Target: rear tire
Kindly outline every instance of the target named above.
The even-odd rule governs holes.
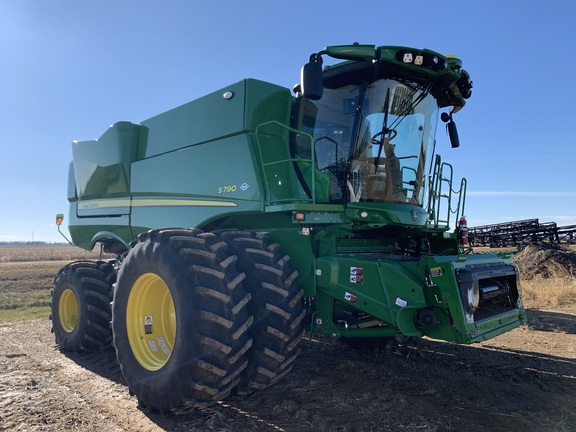
[[[153,231],[140,235],[125,258],[118,275],[113,305],[113,318],[112,322],[117,359],[131,392],[137,396],[140,406],[154,412],[165,412],[183,405],[205,405],[225,398],[240,381],[240,375],[247,365],[246,354],[252,343],[247,331],[253,321],[246,308],[251,296],[244,291],[242,283],[244,276],[235,269],[235,257],[228,256],[225,243],[216,241],[214,235],[196,230],[167,229]]]
[[[112,338],[112,334],[110,326],[111,314],[111,287],[107,280],[110,272],[105,268],[106,264],[99,262],[78,261],[67,265],[61,269],[55,279],[52,294],[51,312],[52,330],[55,336],[55,340],[62,350],[75,352],[100,350],[109,346]]]
[[[238,256],[237,269],[246,274],[245,288],[253,297],[247,307],[256,320],[250,330],[254,343],[248,354],[249,364],[242,375],[242,379],[236,391],[240,395],[249,394],[274,384],[284,377],[291,369],[300,352],[300,342],[304,333],[302,322],[306,314],[301,303],[303,291],[294,284],[298,272],[289,269],[289,255],[283,255],[277,243],[269,243],[267,239],[257,236],[254,232],[230,230],[214,232],[218,237],[227,243],[229,252]]]

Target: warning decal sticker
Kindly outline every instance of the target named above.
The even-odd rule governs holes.
[[[352,303],[356,303],[357,301],[357,296],[354,295],[348,292],[346,292],[344,297],[345,299],[346,300]]]
[[[363,282],[363,268],[361,267],[350,267],[350,282],[353,283],[358,284],[362,284]]]
[[[438,277],[442,276],[443,272],[441,267],[434,267],[436,268],[431,268],[430,271],[432,277]]]

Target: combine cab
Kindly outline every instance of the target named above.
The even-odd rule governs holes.
[[[453,148],[460,145],[452,115],[463,108],[473,86],[459,59],[428,50],[368,45],[332,46],[312,55],[302,70],[302,81],[293,91],[249,78],[138,124],[117,122],[96,141],[74,142],[68,192],[71,242],[88,250],[98,243],[117,258],[109,262],[75,262],[63,268],[55,280],[52,319],[56,340],[64,350],[91,350],[107,347],[112,339],[123,375],[143,407],[164,412],[183,405],[212,403],[233,393],[247,394],[274,384],[289,371],[297,357],[304,330],[355,341],[402,336],[426,337],[466,344],[489,339],[526,322],[517,270],[510,261],[490,254],[474,255],[466,244],[464,213],[466,181],[453,182],[452,167],[435,155],[435,134],[439,118],[447,123]],[[323,56],[345,60],[324,68]]]

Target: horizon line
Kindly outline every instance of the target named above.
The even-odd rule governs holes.
[[[542,197],[540,198],[549,197],[553,198],[564,197],[576,197],[576,192],[561,192],[539,191],[467,191],[465,195],[472,196],[499,197]]]

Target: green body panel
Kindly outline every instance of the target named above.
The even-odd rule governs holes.
[[[493,337],[527,321],[523,308],[514,308],[486,319],[467,323],[453,268],[468,265],[491,264],[495,262],[495,256],[479,255],[445,256],[440,260],[430,257],[422,259],[388,257],[384,256],[368,259],[361,257],[327,257],[317,259],[317,289],[321,296],[317,296],[316,318],[331,317],[335,310],[340,310],[336,320],[329,323],[329,329],[322,329],[336,336],[346,336],[350,337],[394,334],[398,332],[410,336],[424,336],[459,343],[479,342]],[[365,327],[351,328],[345,320],[350,308],[364,312],[388,325],[367,332]],[[418,313],[425,309],[433,310],[439,323],[430,329],[418,328],[417,323]],[[442,275],[427,280],[432,283],[427,283],[426,268],[442,268]]]
[[[444,315],[452,317],[451,329],[453,333],[452,340],[446,333],[448,327],[437,326],[429,332],[428,336],[434,338],[453,341],[459,343],[467,343],[483,341],[508,331],[526,322],[526,316],[521,299],[515,307],[508,310],[493,314],[489,317],[471,322],[466,319],[466,313],[459,290],[459,285],[455,274],[458,270],[473,267],[484,268],[497,273],[499,266],[513,266],[510,260],[503,260],[492,254],[464,254],[457,256],[430,257],[426,259],[429,269],[441,269],[438,276],[433,275],[429,277],[430,284],[425,291],[428,295],[428,300],[443,305]],[[519,299],[521,295],[521,290],[517,272],[514,266],[513,284]]]
[[[463,107],[472,84],[458,59],[445,57],[433,51],[368,45],[332,46],[319,53],[347,61],[324,68],[325,101],[337,100],[327,108],[277,85],[246,79],[137,124],[117,122],[97,140],[72,143],[73,161],[69,170],[68,199],[70,203],[69,228],[74,244],[89,250],[98,242],[119,256],[140,233],[156,228],[177,227],[210,230],[229,228],[258,231],[279,243],[296,271],[309,311],[309,330],[338,337],[393,336],[398,333],[411,336],[424,336],[461,343],[477,342],[497,335],[525,323],[517,272],[508,260],[492,255],[461,254],[456,235],[449,226],[450,214],[463,215],[463,207],[450,208],[451,168],[437,157],[431,177],[424,173],[430,165],[426,143],[433,140],[439,107],[453,106],[453,113]],[[355,104],[366,93],[374,99],[361,122],[353,120],[361,108]],[[390,199],[377,195],[396,174],[400,175]],[[387,116],[398,118],[399,139],[387,129]],[[359,91],[359,75],[375,81]],[[507,304],[500,310],[491,299],[496,293]],[[418,191],[428,188],[428,207]],[[374,154],[360,148],[360,143],[374,146]],[[368,141],[361,141],[360,129],[370,132]],[[482,296],[478,307],[471,307],[475,295]],[[414,98],[426,103],[403,106]],[[357,133],[357,148],[351,145],[353,133]],[[348,177],[337,177],[346,169]],[[345,156],[342,145],[348,139]],[[394,160],[399,174],[392,171]],[[442,207],[448,215],[439,215]]]
[[[118,122],[105,132],[99,140],[90,141],[74,142],[72,146],[74,161],[74,171],[77,197],[82,200],[109,198],[126,197],[130,195],[130,164],[136,160],[138,145],[139,126],[126,122]],[[129,208],[114,207],[115,214],[129,214]],[[82,215],[91,216],[89,207]]]
[[[246,133],[231,136],[205,144],[201,144],[165,154],[161,157],[147,159],[134,163],[132,169],[132,225],[140,227],[150,227],[169,226],[200,226],[216,216],[236,212],[256,212],[264,210],[261,200],[261,186],[257,169],[257,163],[251,150],[252,146],[251,137]],[[155,172],[163,175],[150,175]]]
[[[140,155],[142,160],[226,136],[236,134],[244,130],[244,118],[243,114],[245,101],[245,82],[240,82],[218,92],[213,93],[142,122],[142,126],[146,127],[148,131],[146,144],[142,147]],[[225,100],[221,95],[226,91],[231,91],[235,95],[229,100]]]
[[[367,203],[351,203],[347,206],[346,215],[350,220],[355,220],[367,223],[380,224],[395,224],[407,226],[414,226],[423,227],[427,225],[428,219],[428,213],[421,207],[396,204],[388,204],[384,205],[380,203]]]
[[[127,247],[129,243],[128,239],[133,238],[133,233],[130,224],[130,219],[128,215],[113,216],[105,218],[99,217],[77,217],[77,202],[71,202],[69,214],[69,230],[75,245],[91,250],[98,241],[102,242],[112,240],[121,244]]]

